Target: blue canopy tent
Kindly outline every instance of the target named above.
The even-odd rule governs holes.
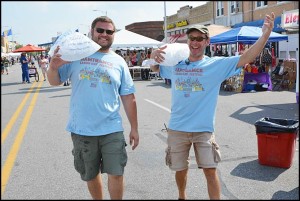
[[[264,22],[265,19],[260,19],[258,20],[252,21],[239,23],[234,25],[233,28],[236,28],[244,26],[250,26],[259,27],[261,28],[263,26]],[[285,29],[281,27],[281,16],[279,16],[275,18],[274,23],[274,27],[272,31],[275,32],[280,33],[278,32],[283,32],[287,31]]]
[[[236,43],[251,44],[255,43],[262,34],[262,28],[250,26],[244,26],[242,27],[234,28],[226,32],[213,36],[210,40],[210,44],[231,44]],[[268,41],[269,42],[275,42],[279,41],[288,40],[288,36],[286,35],[281,34],[273,32],[272,31]]]

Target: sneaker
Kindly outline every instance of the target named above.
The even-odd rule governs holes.
[[[25,81],[23,81],[22,84],[25,84]]]

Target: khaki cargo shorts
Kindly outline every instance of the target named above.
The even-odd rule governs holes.
[[[118,132],[114,133],[101,136],[84,136],[71,133],[73,144],[73,148],[72,153],[74,157],[74,165],[76,170],[80,173],[82,180],[88,181],[94,178],[98,175],[101,169],[101,173],[105,173],[113,175],[123,175],[127,160],[126,144],[123,132]]]
[[[179,171],[187,169],[189,166],[190,157],[189,156],[189,152],[192,145],[193,145],[196,161],[199,168],[216,168],[218,164],[221,160],[221,156],[218,144],[215,141],[215,137],[213,133],[205,132],[187,132],[175,131],[168,128],[168,136],[167,140],[168,146],[166,149],[166,155],[165,159],[167,164],[171,170]]]

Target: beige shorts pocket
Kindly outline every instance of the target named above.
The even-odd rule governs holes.
[[[165,151],[166,152],[165,161],[166,165],[169,166],[171,165],[171,156],[170,151],[171,153],[171,148],[169,147],[167,147]]]
[[[214,157],[214,161],[217,163],[221,161],[221,154],[220,152],[219,145],[215,142],[214,138],[211,140],[213,153]]]

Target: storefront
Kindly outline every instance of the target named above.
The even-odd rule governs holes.
[[[285,61],[286,61],[290,63],[295,63],[296,69],[296,100],[298,104],[299,102],[299,53],[299,8],[295,10],[283,12],[282,17],[282,27],[285,29],[289,32],[296,34],[297,36],[295,39],[295,41],[291,41],[289,40],[286,51],[286,56]],[[295,56],[292,56],[294,55],[290,53],[295,52]]]

